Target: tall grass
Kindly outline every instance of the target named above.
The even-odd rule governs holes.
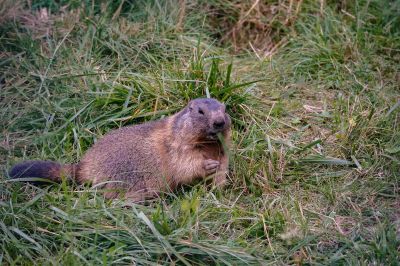
[[[399,129],[400,4],[396,1],[298,1],[237,1],[92,1],[51,1],[13,2],[2,0],[0,10],[3,22],[0,27],[0,165],[3,173],[0,182],[0,264],[176,264],[180,265],[307,264],[378,264],[398,265],[400,240],[399,185],[400,162],[399,153]],[[144,205],[134,205],[122,200],[106,201],[100,191],[89,186],[63,183],[40,187],[7,179],[7,171],[14,163],[29,159],[49,159],[65,162],[76,162],[97,139],[113,128],[154,120],[177,112],[192,98],[210,96],[225,102],[233,121],[233,143],[228,186],[222,190],[210,188],[201,183],[151,201]]]

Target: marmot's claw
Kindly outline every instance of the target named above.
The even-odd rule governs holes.
[[[204,161],[204,168],[207,176],[213,174],[215,174],[219,168],[220,164],[220,162],[216,160],[208,159]]]

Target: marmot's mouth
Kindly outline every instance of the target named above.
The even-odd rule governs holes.
[[[213,140],[217,140],[218,138],[217,133],[210,133],[207,135],[207,139]]]
[[[209,131],[206,136],[206,139],[214,141],[216,141],[220,140],[220,139],[219,135],[222,134],[222,131],[218,130],[216,131]]]

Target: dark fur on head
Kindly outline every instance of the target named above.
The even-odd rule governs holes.
[[[174,126],[174,131],[179,132],[190,132],[190,136],[196,136],[198,140],[218,140],[217,134],[225,131],[230,128],[231,122],[229,115],[227,114],[225,105],[214,99],[201,98],[190,101],[186,108],[176,115]]]

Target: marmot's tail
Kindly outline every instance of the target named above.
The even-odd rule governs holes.
[[[44,178],[49,179],[53,181],[60,181],[64,178],[71,179],[75,179],[76,175],[76,165],[63,165],[59,163],[51,161],[25,161],[14,166],[9,173],[10,178],[28,178],[26,177],[35,178]]]

